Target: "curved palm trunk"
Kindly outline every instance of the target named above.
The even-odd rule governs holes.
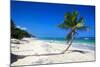
[[[62,53],[64,54],[69,48],[72,44],[74,37],[74,32],[71,33],[71,38],[69,42],[67,42],[68,46]]]
[[[70,41],[66,42],[68,43],[68,46],[63,52],[59,53],[53,53],[45,54],[33,55],[26,55],[29,56],[44,56],[57,55],[64,54],[69,48],[72,44],[74,37],[74,32],[72,31],[73,32],[69,32],[71,33],[71,37]]]

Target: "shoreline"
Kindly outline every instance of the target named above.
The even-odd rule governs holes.
[[[73,62],[84,61],[91,61],[95,60],[95,51],[91,50],[76,48],[71,46],[68,51],[67,50],[64,54],[60,54],[58,53],[60,53],[68,46],[56,43],[53,43],[42,41],[43,40],[33,39],[28,38],[30,39],[25,40],[25,42],[23,41],[22,40],[21,44],[15,44],[11,43],[11,52],[13,54],[20,56],[25,56],[24,58],[20,59],[19,59],[15,62],[11,64],[11,66],[24,65],[29,65],[42,64],[57,63]],[[47,55],[41,56],[44,54],[54,54],[52,55]],[[59,55],[54,55],[57,54],[59,54]],[[26,42],[27,40],[29,42]],[[14,47],[12,47],[12,46],[16,46]],[[29,61],[28,63],[26,62]]]

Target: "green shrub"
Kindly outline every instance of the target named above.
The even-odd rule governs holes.
[[[26,31],[16,27],[16,26],[12,20],[11,21],[11,38],[22,39],[24,37],[35,37]]]

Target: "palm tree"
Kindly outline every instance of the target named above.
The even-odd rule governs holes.
[[[70,29],[68,35],[66,37],[67,42],[68,46],[62,53],[65,53],[69,48],[72,44],[75,34],[77,34],[77,31],[80,30],[87,30],[87,26],[84,25],[84,21],[83,17],[79,17],[78,14],[78,12],[76,11],[72,12],[73,13],[69,12],[68,11],[65,15],[65,18],[63,23],[59,25],[59,27],[66,30]]]

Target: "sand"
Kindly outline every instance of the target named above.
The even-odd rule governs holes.
[[[19,59],[15,62],[10,65],[12,66],[27,65],[32,65],[47,64],[58,63],[62,63],[77,62],[90,61],[94,61],[95,59],[95,52],[91,50],[81,49],[73,47],[69,47],[71,48],[66,52],[67,53],[61,54],[62,50],[63,52],[65,48],[66,49],[67,46],[64,44],[53,43],[47,42],[40,40],[32,38],[25,38],[19,42],[21,43],[19,44],[17,44],[11,43],[11,53],[19,56],[23,56],[24,58]],[[49,54],[51,55],[48,55]],[[54,54],[56,55],[53,55]]]

